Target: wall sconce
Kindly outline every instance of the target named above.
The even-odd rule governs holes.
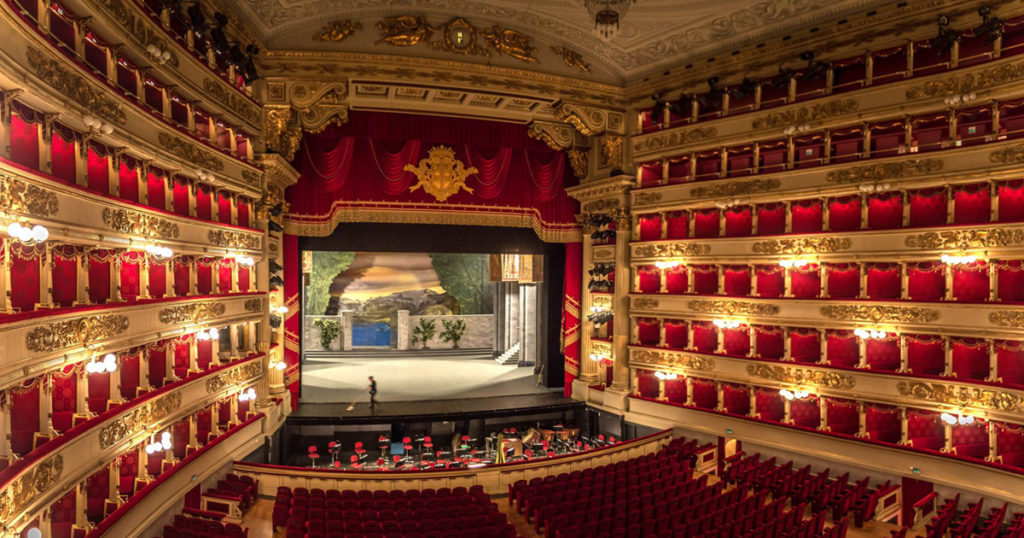
[[[741,324],[740,320],[730,319],[715,319],[712,323],[717,327],[723,329],[733,329],[738,328]]]
[[[170,59],[171,55],[169,51],[160,49],[160,48],[153,44],[148,44],[145,49],[153,61],[159,64],[162,64],[166,62]]]
[[[21,243],[30,246],[46,241],[49,236],[48,230],[42,225],[37,225],[29,227],[28,224],[22,224],[18,222],[12,222],[7,226],[6,231],[9,236]]]
[[[246,390],[241,391],[238,395],[238,400],[241,402],[251,401],[256,399],[256,393],[253,388],[249,388]]]
[[[940,415],[940,419],[946,424],[951,426],[960,425],[969,425],[975,423],[975,418],[969,415],[965,415],[959,410],[956,416],[950,413],[944,412]]]
[[[858,187],[860,192],[869,194],[872,193],[878,193],[887,191],[891,189],[891,185],[887,183],[883,184],[863,184]]]
[[[90,131],[108,135],[113,132],[113,126],[97,117],[90,114],[83,115],[83,121]]]
[[[811,263],[809,260],[799,259],[784,259],[779,261],[779,265],[784,268],[798,268],[803,267]]]
[[[243,255],[234,255],[233,257],[237,263],[243,266],[250,267],[254,265],[256,261],[252,257]]]
[[[170,432],[162,432],[160,441],[151,443],[145,447],[147,454],[151,454],[162,451],[168,450],[172,449],[171,436]]]
[[[200,169],[196,171],[196,176],[199,181],[206,182],[210,182],[214,180],[213,174],[204,170]]]
[[[714,204],[719,209],[727,209],[736,206],[741,205],[742,202],[738,199],[734,199],[729,201],[719,201]]]
[[[278,361],[280,362],[276,362],[269,365],[269,369],[279,370],[280,371],[285,369],[287,365],[283,362]]]
[[[675,268],[683,265],[683,263],[675,261],[658,261],[654,263],[655,267],[659,269],[659,270],[663,270]]]
[[[272,309],[272,313],[273,312],[281,316],[283,316],[287,314],[289,310],[287,306],[283,305],[277,307]]]
[[[974,263],[980,259],[976,256],[972,255],[952,255],[942,254],[941,259],[942,263],[949,265],[965,265]]]
[[[196,338],[201,341],[214,340],[219,340],[219,333],[218,329],[214,328],[210,328],[209,330],[201,330],[196,334]]]
[[[170,248],[151,244],[145,246],[145,251],[151,255],[156,258],[165,259],[171,258],[173,256],[173,252]]]
[[[854,331],[854,335],[862,339],[882,339],[887,337],[888,333],[882,330],[870,329],[856,328]]]
[[[664,371],[656,371],[654,375],[657,379],[662,380],[676,380],[679,376],[677,373]]]
[[[104,361],[91,361],[86,364],[85,368],[88,373],[101,373],[105,372],[112,373],[117,370],[116,356],[111,353],[105,354]]]
[[[966,104],[975,99],[977,94],[974,92],[970,92],[959,95],[954,95],[946,97],[944,101],[948,106],[952,106],[954,107]]]
[[[804,390],[796,390],[780,389],[779,394],[787,400],[791,401],[796,400],[801,400],[809,397],[810,393]]]
[[[803,133],[811,130],[811,126],[808,124],[802,124],[795,126],[789,126],[783,130],[783,134],[787,136],[794,136],[792,135]]]

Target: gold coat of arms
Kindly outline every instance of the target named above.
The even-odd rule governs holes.
[[[465,185],[467,177],[478,172],[477,168],[473,167],[466,168],[463,163],[456,158],[452,149],[442,145],[431,148],[428,153],[428,157],[420,160],[417,166],[410,164],[405,165],[404,170],[412,172],[416,175],[419,181],[409,189],[410,193],[422,187],[424,191],[431,195],[437,200],[442,202],[463,189],[472,194],[473,189]]]

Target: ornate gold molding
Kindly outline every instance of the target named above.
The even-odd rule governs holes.
[[[691,197],[702,198],[746,195],[761,192],[767,192],[778,188],[782,185],[779,179],[755,179],[745,181],[720,183],[710,186],[703,186],[691,188],[690,193]]]
[[[826,181],[837,183],[856,183],[878,181],[931,174],[942,171],[944,162],[940,159],[912,159],[899,162],[883,163],[871,165],[855,166],[827,173]]]
[[[350,19],[332,21],[320,29],[312,38],[315,41],[325,41],[340,42],[344,40],[357,30],[361,30],[363,25],[359,22],[353,23]]]
[[[261,312],[263,309],[263,298],[255,298],[253,299],[249,299],[245,301],[243,306],[245,311],[250,312]]]
[[[225,87],[223,83],[217,80],[210,78],[203,79],[203,88],[209,96],[229,110],[237,114],[246,120],[255,123],[259,123],[261,116],[261,110],[259,106],[254,104],[236,91]]]
[[[466,168],[464,164],[455,157],[454,151],[446,146],[433,146],[428,152],[428,157],[420,160],[416,166],[407,163],[403,169],[413,173],[419,181],[408,189],[410,193],[420,188],[440,202],[444,201],[461,190],[465,190],[471,194],[474,190],[466,185],[466,181],[469,176],[478,173],[477,168],[473,167]]]
[[[178,225],[172,222],[153,215],[148,215],[134,210],[104,208],[102,214],[103,223],[112,229],[122,233],[168,239],[178,238],[179,233]]]
[[[203,322],[217,317],[223,315],[226,309],[225,304],[218,302],[202,302],[175,306],[163,309],[159,313],[159,320],[165,324],[175,324]]]
[[[751,125],[755,129],[774,128],[795,125],[850,113],[858,110],[859,104],[855,99],[842,99],[769,114],[761,118],[755,119]]]
[[[883,322],[924,323],[938,320],[941,316],[939,310],[918,307],[880,306],[829,305],[820,307],[821,315],[831,319],[851,321]]]
[[[260,239],[257,235],[241,232],[222,230],[209,230],[207,234],[209,242],[214,245],[227,248],[248,249],[252,250],[258,248]]]
[[[904,244],[910,248],[933,249],[956,249],[960,250],[974,248],[988,248],[1005,247],[1024,243],[1024,230],[1017,229],[1013,230],[993,229],[986,230],[960,230],[924,233],[907,237]]]
[[[32,68],[37,76],[47,84],[76,103],[82,106],[92,114],[112,123],[123,125],[127,122],[127,117],[124,107],[115,99],[102,90],[96,89],[83,77],[64,67],[57,61],[52,59],[35,47],[28,46],[26,50],[27,60],[26,65]]]
[[[591,299],[592,306],[608,310],[612,309],[612,296],[605,294],[592,294]]]
[[[154,24],[149,21],[147,17],[137,16],[135,11],[120,0],[96,0],[98,4],[107,9],[112,16],[105,20],[114,22],[125,31],[122,33],[144,48],[151,44],[168,53],[169,57],[166,63],[175,67],[179,66],[179,61],[176,51],[176,47],[165,39],[166,34]]]
[[[535,120],[528,125],[527,130],[527,135],[531,138],[537,139],[542,141],[552,149],[558,151],[564,150],[578,145],[577,140],[577,134],[573,127],[563,122],[552,122],[539,120]]]
[[[605,198],[586,203],[582,208],[584,214],[599,213],[619,208],[620,204],[620,200],[617,198]]]
[[[154,400],[135,407],[127,413],[118,417],[101,429],[99,436],[99,443],[101,451],[107,449],[139,432],[144,431],[155,424],[160,419],[180,408],[182,397],[180,391],[173,391]]]
[[[696,243],[688,242],[686,243],[667,243],[636,246],[633,252],[634,256],[640,258],[681,257],[685,256],[701,256],[709,254],[711,250],[711,245],[704,243]]]
[[[692,300],[687,303],[687,308],[693,311],[707,314],[724,315],[737,315],[770,316],[776,315],[780,312],[778,305],[763,303],[753,303],[737,301],[717,300]]]
[[[897,388],[901,396],[960,407],[971,407],[1008,412],[1024,412],[1024,398],[1016,394],[992,389],[969,386],[936,383],[899,381]]]
[[[514,30],[495,25],[488,29],[484,29],[480,33],[481,36],[491,47],[499,52],[525,62],[536,62],[537,59],[535,55],[537,50],[532,44],[533,38],[524,35]]]
[[[717,129],[713,127],[697,127],[685,130],[674,130],[659,134],[646,135],[633,142],[633,155],[639,155],[649,153],[666,148],[689,145],[717,137]]]
[[[1024,327],[1024,311],[1000,311],[996,312],[990,313],[989,318],[990,323],[1005,327],[1012,327],[1017,328]]]
[[[224,163],[211,152],[200,149],[195,145],[180,138],[162,132],[158,134],[158,140],[162,148],[178,157],[187,161],[192,164],[218,172],[224,170]]]
[[[45,189],[10,175],[0,173],[0,210],[9,213],[26,213],[33,216],[42,217],[48,217],[57,213],[59,209],[58,199],[56,194]]]
[[[651,204],[662,200],[663,196],[661,192],[636,192],[634,195],[634,201],[635,205]]]
[[[908,100],[958,95],[1019,81],[1024,79],[1024,64],[1008,64],[982,70],[967,74],[953,76],[943,79],[931,81],[919,86],[907,89],[906,96]]]
[[[605,135],[599,138],[599,145],[602,159],[601,168],[618,168],[622,166],[623,160],[623,137],[615,135]]]
[[[819,238],[804,238],[759,241],[752,245],[752,251],[757,254],[776,255],[798,255],[832,253],[849,249],[852,243],[850,238],[823,237]]]
[[[755,365],[751,364],[747,366],[747,371],[750,376],[788,384],[803,385],[809,385],[817,387],[836,389],[850,389],[855,386],[856,380],[854,376],[833,371],[766,365]]]
[[[994,163],[1005,164],[1021,163],[1024,162],[1024,144],[1017,144],[1017,145],[992,152],[990,155],[990,161]]]
[[[243,383],[259,377],[262,372],[262,363],[258,360],[254,360],[236,368],[232,368],[210,377],[206,381],[206,389],[208,394],[212,394],[220,391],[229,386]]]
[[[425,16],[416,17],[408,15],[387,17],[374,25],[380,33],[377,43],[384,43],[400,47],[413,46],[421,42],[428,42],[436,29],[428,24]]]
[[[290,106],[266,106],[263,129],[265,142],[268,150],[279,154],[289,161],[293,159],[300,145],[302,137],[302,129],[292,121],[292,110]]]
[[[6,524],[16,518],[41,495],[48,491],[58,483],[63,473],[63,455],[57,454],[46,459],[36,466],[13,481],[6,487],[0,490],[0,519]]]
[[[50,352],[68,348],[82,346],[113,337],[126,331],[129,326],[129,317],[122,315],[105,315],[101,316],[86,316],[70,320],[55,322],[32,329],[26,336],[26,348],[33,352]]]
[[[567,150],[566,154],[575,177],[580,180],[585,179],[589,173],[589,150],[585,148],[572,148]]]
[[[563,61],[568,67],[578,69],[585,72],[590,72],[591,70],[590,64],[585,62],[581,54],[575,51],[562,46],[552,46],[551,48],[553,52],[561,57]]]
[[[715,367],[715,362],[713,358],[696,355],[675,352],[661,351],[657,351],[646,349],[632,349],[630,353],[631,361],[643,362],[655,367],[674,368],[701,371],[712,371]]]
[[[659,302],[657,299],[645,298],[633,298],[631,302],[631,308],[639,310],[646,310],[655,309],[659,307]]]
[[[579,103],[568,102],[562,101],[554,107],[554,115],[558,120],[571,124],[581,134],[585,136],[595,136],[608,132],[620,135],[624,134],[624,118],[622,113]]]

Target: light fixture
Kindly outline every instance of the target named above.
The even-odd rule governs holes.
[[[808,265],[810,261],[802,259],[784,259],[779,261],[779,265],[784,268],[799,268]]]
[[[284,370],[286,368],[286,364],[283,362],[277,362],[269,366],[272,369],[280,370]]]
[[[887,191],[891,189],[890,184],[887,183],[883,184],[861,184],[858,188],[861,192],[870,194],[871,193],[878,193]]]
[[[658,261],[654,263],[655,267],[661,270],[670,269],[678,267],[684,264],[680,262],[674,261]]]
[[[107,353],[102,361],[91,361],[86,364],[85,368],[88,373],[114,373],[117,369],[116,356],[111,353]]]
[[[172,440],[170,432],[163,432],[161,435],[160,440],[146,445],[145,449],[148,455],[163,451],[170,450],[172,447]]]
[[[161,64],[165,63],[170,59],[171,55],[169,51],[160,49],[160,48],[153,44],[150,44],[146,46],[145,50],[156,63]]]
[[[201,330],[196,334],[196,338],[201,341],[214,340],[219,340],[219,333],[218,329],[214,328],[210,328],[209,330]]]
[[[277,314],[282,316],[287,314],[289,310],[287,306],[283,305],[282,305],[273,309],[272,311]]]
[[[250,267],[254,265],[256,261],[252,257],[243,255],[233,255],[236,262],[243,266]]]
[[[958,106],[966,104],[973,100],[977,97],[975,92],[970,92],[958,95],[953,95],[949,96],[944,99],[945,103],[950,106]]]
[[[200,169],[196,171],[196,176],[199,181],[205,182],[209,182],[214,180],[214,175],[206,170]]]
[[[678,378],[678,374],[673,372],[661,371],[656,371],[654,375],[657,379],[662,380],[674,380]]]
[[[969,415],[965,415],[961,412],[958,412],[956,416],[948,412],[944,412],[940,415],[940,419],[945,423],[951,426],[960,425],[969,425],[975,423],[975,418]]]
[[[980,37],[984,36],[984,41],[986,45],[990,45],[1003,35],[1003,21],[999,18],[991,14],[991,7],[987,5],[983,5],[978,8],[978,14],[982,17],[983,21],[980,25],[974,28],[973,32],[976,37]]]
[[[46,241],[49,236],[48,230],[43,226],[38,224],[30,227],[27,223],[23,224],[16,221],[10,223],[6,229],[8,235],[19,242],[31,246]]]
[[[600,37],[606,40],[610,40],[619,29],[619,23],[621,18],[625,17],[630,5],[637,0],[584,0],[584,4],[590,16],[594,19],[595,23],[594,29]]]
[[[249,388],[249,389],[241,391],[238,395],[238,401],[242,402],[254,400],[256,399],[256,393],[253,388]]]
[[[800,390],[796,390],[780,389],[779,393],[783,397],[789,401],[805,399],[810,395],[808,391]]]
[[[928,45],[938,57],[942,57],[946,55],[955,43],[959,41],[960,37],[958,33],[949,27],[951,21],[948,15],[944,14],[937,15],[937,22],[938,28],[936,37],[932,38],[928,41]]]
[[[733,329],[738,328],[741,324],[740,320],[730,319],[723,319],[719,318],[721,319],[716,319],[712,322],[716,327],[724,329]]]
[[[870,329],[856,328],[853,333],[858,337],[862,339],[882,339],[887,337],[888,333],[882,330]]]
[[[978,261],[978,257],[973,255],[952,255],[942,254],[941,259],[942,263],[949,265],[965,265],[974,263]]]
[[[96,132],[107,135],[111,134],[113,131],[113,126],[99,118],[90,114],[83,115],[83,122],[91,132]]]
[[[150,244],[145,247],[146,252],[156,258],[163,259],[167,259],[173,257],[173,252],[170,248],[157,245]]]
[[[42,538],[42,533],[40,529],[36,527],[32,527],[34,528],[29,529],[26,534],[27,538]]]

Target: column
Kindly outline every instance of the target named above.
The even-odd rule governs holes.
[[[108,480],[108,499],[115,502],[120,503],[119,483],[120,479],[119,458],[115,458],[108,466],[109,477]]]
[[[716,391],[716,405],[715,410],[721,412],[725,412],[726,408],[724,404],[724,387],[721,381],[715,381]]]
[[[998,300],[999,273],[995,262],[990,260],[986,262],[986,266],[988,275],[989,289],[989,295],[988,300],[993,302]]]
[[[139,372],[140,378],[140,384],[139,386],[141,391],[147,391],[151,389],[150,380],[150,346],[145,346],[140,355],[140,368]]]
[[[88,523],[87,514],[87,494],[86,485],[83,483],[78,483],[75,487],[75,495],[76,499],[75,508],[75,524],[80,527],[87,527]],[[140,462],[140,469],[142,466]]]
[[[908,425],[907,410],[904,406],[899,408],[901,429],[899,445],[906,445],[909,443],[908,434]]]
[[[660,212],[660,223],[661,227],[660,234],[659,238],[663,240],[667,239],[668,227],[668,214],[665,212]],[[667,167],[664,168],[667,170]]]
[[[45,374],[40,381],[39,402],[39,433],[49,436],[53,433],[52,420],[52,379],[50,374]]]
[[[828,354],[827,349],[827,331],[824,329],[818,329],[819,336],[819,340],[820,356],[816,364],[825,365],[829,365]]]
[[[409,335],[410,331],[409,310],[397,310],[396,331],[397,329],[396,341],[398,350],[409,350]],[[499,324],[497,320],[501,309],[498,307],[500,303],[496,300],[492,303],[494,306],[494,312],[492,322],[492,331],[493,335],[492,344],[492,357],[497,358],[500,354],[498,347],[498,339],[496,335],[499,329]],[[501,293],[496,291],[501,287],[500,281],[495,287],[496,293]]]
[[[866,349],[867,340],[864,338],[857,337],[858,343],[858,359],[857,368],[867,368],[867,364]]]
[[[113,261],[110,265],[110,285],[111,295],[110,302],[122,302],[121,287],[121,270],[122,266],[121,251],[116,251],[115,257]]]
[[[39,294],[40,302],[36,304],[36,309],[53,307],[52,294],[52,276],[53,268],[52,245],[52,241],[47,241],[44,246],[45,250],[41,263],[39,277]]]
[[[827,402],[825,398],[819,395],[818,397],[819,415],[819,425],[817,429],[823,431],[830,431],[830,428],[828,426],[828,407]]]
[[[953,292],[953,283],[954,271],[953,266],[947,264],[943,264],[944,286],[945,287],[944,294],[944,300],[950,301],[954,299]]]
[[[656,268],[659,278],[659,293],[668,293],[667,286],[667,273],[668,269]],[[639,271],[636,272],[639,273]]]
[[[189,258],[189,295],[194,296],[198,295],[198,267],[199,261],[197,257],[193,256]]]
[[[217,188],[211,187],[211,213],[210,220],[213,222],[219,222],[219,216],[220,211],[219,202],[220,194]]]
[[[784,297],[792,297],[791,282],[791,268],[783,268],[784,276]]]
[[[989,370],[988,381],[993,382],[1001,382],[998,370],[998,353],[994,341],[990,339],[987,344],[988,348],[989,366]]]
[[[791,417],[791,400],[783,398],[784,407],[784,411],[783,424],[793,424],[793,421]]]
[[[231,361],[239,357],[240,345],[238,335],[238,325],[228,325],[230,346],[229,355]]]
[[[943,445],[941,452],[946,453],[952,453],[953,449],[952,444],[952,426],[944,422],[943,423],[943,436],[944,440]]]
[[[686,392],[686,396],[685,405],[690,406],[694,406],[694,399],[692,382],[689,377],[684,377],[685,386]]]
[[[905,262],[899,262],[899,264],[901,275],[901,286],[900,299],[908,299],[908,279],[909,277],[907,263]]]
[[[792,356],[790,334],[790,329],[787,327],[783,327],[784,351],[782,361],[791,362],[794,360]]]
[[[695,348],[693,341],[694,339],[694,332],[693,319],[686,321],[687,331],[687,344],[686,349],[690,350],[694,350]]]
[[[667,347],[666,332],[666,319],[658,317],[659,329],[659,342],[658,347],[665,348]]]
[[[944,335],[943,339],[944,343],[944,371],[942,375],[944,377],[953,377],[953,354],[952,343],[950,337]]]
[[[145,299],[151,298],[150,289],[150,277],[149,272],[151,260],[148,254],[143,253],[141,257],[141,262],[139,263],[140,279],[140,298]]]
[[[858,430],[857,437],[863,438],[867,438],[866,427],[866,415],[865,404],[859,400],[857,403],[858,413]]]
[[[240,290],[238,285],[239,275],[239,262],[235,259],[231,261],[231,289],[230,287],[232,293],[237,293],[240,291],[249,291],[247,290]]]
[[[758,356],[757,344],[756,329],[754,326],[748,324],[747,326],[749,341],[749,350],[747,356],[752,358]]]
[[[629,323],[615,323],[612,337],[614,361],[612,389],[624,393],[629,391],[628,363]],[[629,263],[629,244],[632,236],[628,223],[629,219],[627,214],[621,214],[617,217],[616,226],[615,256],[616,280],[628,282],[631,269]],[[614,287],[612,302],[616,317],[622,320],[629,320],[629,306],[628,287],[619,285]]]
[[[660,378],[658,380],[658,395],[657,399],[660,401],[665,401],[667,400],[665,387],[666,381]],[[638,381],[634,377],[634,390],[638,390],[639,385]]]
[[[860,197],[859,208],[860,206],[860,230],[868,229],[869,221],[869,214],[868,207],[869,199],[867,195],[861,194]]]
[[[167,171],[166,176],[162,182],[164,193],[164,197],[165,203],[163,209],[170,212],[174,212],[174,192],[173,188],[174,178],[173,180],[174,174],[172,171]]]
[[[859,289],[858,298],[864,299],[867,298],[867,268],[865,262],[857,262],[858,267],[859,283]]]
[[[195,334],[192,334],[190,339],[187,345],[189,346],[189,359],[188,372],[198,372],[199,370],[197,359],[198,359],[198,340]]]
[[[175,258],[169,258],[164,262],[165,268],[165,297],[176,297],[177,295],[175,288]]]
[[[109,385],[109,396],[108,401],[121,403],[124,399],[121,392],[121,375],[120,377],[121,358],[121,354],[115,354],[118,366],[118,370],[108,375]]]
[[[193,217],[197,217],[197,210],[196,203],[199,186],[197,180],[191,180],[187,186],[188,204],[188,216]]]
[[[988,456],[984,459],[987,461],[992,462],[996,461],[998,448],[997,441],[997,431],[992,421],[988,421],[984,422],[987,435],[988,443]]]
[[[906,345],[906,335],[902,334],[898,334],[897,336],[900,353],[900,366],[898,370],[899,373],[905,373],[909,372],[908,355]]]
[[[748,417],[754,418],[758,418],[757,405],[756,388],[752,386],[747,387],[749,402],[749,406]]]
[[[826,299],[830,298],[829,297],[828,290],[828,281],[829,273],[824,263],[818,263],[819,280],[820,286],[819,293],[819,297]]]
[[[10,439],[11,429],[11,401],[9,396],[0,401],[0,460],[10,463],[13,458]]]

